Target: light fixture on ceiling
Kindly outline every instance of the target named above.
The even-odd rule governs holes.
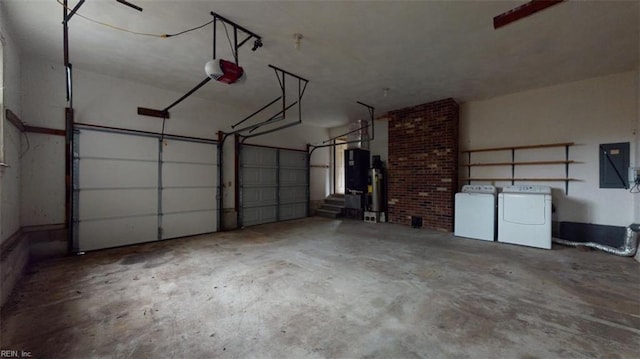
[[[295,33],[293,36],[295,41],[295,49],[298,50],[300,49],[301,40],[303,37],[303,35],[299,33]]]
[[[390,89],[386,87],[384,88],[383,89],[383,95],[384,97],[388,97],[388,96]]]
[[[251,50],[254,51],[255,51],[263,46],[261,39],[256,39],[254,42],[254,44]]]

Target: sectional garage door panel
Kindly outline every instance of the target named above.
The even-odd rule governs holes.
[[[277,220],[276,206],[271,206],[267,207],[243,208],[243,226],[248,226],[276,222]]]
[[[107,158],[137,160],[147,160],[157,162],[158,158],[158,142],[157,138],[129,134],[87,130],[82,129],[79,138],[79,148],[83,158]]]
[[[173,136],[160,141],[160,136],[126,130],[98,129],[82,125],[76,130],[74,169],[74,248],[80,251],[100,249],[218,231],[218,176],[219,172],[217,146],[214,141],[180,138]]]
[[[217,182],[217,173],[218,169],[216,165],[204,165],[179,163],[163,162],[163,179],[162,184],[164,188],[178,187],[182,188],[195,187],[215,187]]]
[[[250,208],[272,206],[276,206],[278,202],[277,197],[277,188],[273,187],[259,188],[260,187],[252,188],[246,188],[246,186],[243,190],[243,208]]]
[[[126,159],[104,159],[82,158],[79,163],[79,168],[81,175],[79,179],[80,188],[85,189],[140,189],[157,188],[158,184],[158,164],[157,157],[155,162]],[[157,142],[154,144],[157,149]]]
[[[205,233],[215,232],[218,226],[217,193],[218,178],[217,145],[210,143],[190,142],[170,139],[163,142],[162,157],[162,214],[161,219],[162,239],[167,239]]]
[[[241,201],[242,205],[241,210],[242,226],[248,226],[273,222],[277,220],[277,150],[272,148],[257,147],[251,146],[242,146],[240,153],[240,163]]]
[[[156,240],[158,235],[158,140],[154,138],[125,134],[82,130],[77,138],[76,161],[78,176],[75,188],[76,192],[76,209],[75,213],[77,244],[80,251],[113,247]]]
[[[281,149],[279,153],[279,163],[281,167],[286,168],[295,168],[306,169],[307,156],[307,152],[287,150]]]
[[[288,187],[285,189],[281,188],[280,193],[280,204],[302,203],[306,204],[307,192],[306,187],[302,186],[296,187]]]
[[[307,155],[305,152],[286,150],[280,150],[279,155],[279,180],[280,184],[279,191],[279,210],[280,220],[285,220],[299,218],[307,217],[307,193],[309,188],[307,176],[308,172]]]
[[[158,204],[158,193],[157,189],[136,190],[134,191],[118,189],[110,189],[108,190],[83,190],[79,192],[80,199],[78,207],[79,211],[79,215],[84,221],[105,219],[117,217],[157,216]],[[135,201],[130,201],[132,192],[135,196]],[[126,206],[122,205],[126,203]]]
[[[277,168],[257,167],[249,167],[243,166],[242,181],[244,187],[277,187]]]
[[[122,218],[83,221],[79,227],[78,235],[80,239],[80,250],[84,251],[108,248],[120,246],[153,241],[157,240],[158,224],[158,216],[153,216]]]
[[[180,140],[166,139],[164,140],[163,155],[163,161],[168,162],[191,163],[197,163],[213,165],[217,165],[217,149],[215,144],[211,143],[193,142]]]
[[[280,220],[286,220],[306,217],[307,209],[306,201],[305,203],[289,204],[280,204]]]
[[[306,217],[308,205],[308,168],[306,151],[299,151],[255,146],[243,145],[240,151],[241,181],[241,221],[243,226],[247,226],[273,222],[290,219]]]
[[[162,218],[163,228],[163,239],[177,238],[187,236],[215,232],[217,231],[217,211],[213,210],[209,211],[188,212],[169,214],[164,214]]]
[[[268,167],[275,168],[277,165],[277,149],[261,147],[251,146],[242,146],[241,155],[242,165],[246,167]]]
[[[217,201],[217,189],[185,188],[164,188],[162,192],[162,197],[163,215],[170,213],[196,211],[216,210],[212,206],[212,201]]]
[[[306,168],[302,169],[282,167],[281,166],[279,176],[281,186],[305,186],[307,183],[307,172]]]

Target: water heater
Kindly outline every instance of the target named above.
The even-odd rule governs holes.
[[[375,212],[380,212],[384,211],[384,181],[382,169],[374,168],[370,169],[371,175],[371,192],[370,194],[371,198],[370,207],[370,211]]]

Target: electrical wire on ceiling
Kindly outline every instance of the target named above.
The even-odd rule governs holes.
[[[158,34],[139,32],[131,30],[107,23],[100,21],[94,19],[83,15],[77,12],[74,14],[90,22],[116,30],[136,35],[143,36],[163,38],[167,38],[174,37],[193,31],[200,29],[212,23],[213,23],[213,19],[203,24],[177,33],[171,34]],[[61,6],[65,7],[64,2],[63,4],[60,0],[56,0]],[[72,11],[72,9],[67,6],[67,10]]]
[[[213,20],[211,20],[199,26],[189,29],[173,34],[164,34],[161,36],[165,38],[178,36],[192,31],[197,30],[206,26],[213,23]]]
[[[234,50],[234,46],[232,44],[227,28],[226,24],[223,21],[222,23],[223,25],[225,30],[226,36],[228,40],[229,44],[231,48],[232,54],[235,57],[233,58],[237,58],[237,55]]]

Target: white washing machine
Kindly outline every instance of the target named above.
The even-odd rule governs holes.
[[[506,186],[498,197],[498,241],[501,242],[547,249],[551,249],[552,237],[551,231],[552,217],[552,203],[551,188],[547,186],[527,185]]]
[[[496,188],[491,185],[465,185],[460,192],[455,195],[455,210],[454,235],[462,237],[490,241],[495,241],[496,213]]]

